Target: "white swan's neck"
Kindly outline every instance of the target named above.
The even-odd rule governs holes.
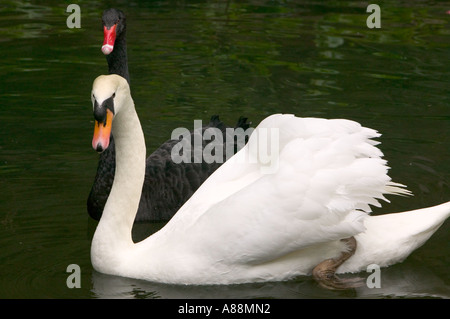
[[[120,264],[125,254],[129,253],[133,250],[132,229],[140,198],[145,174],[145,160],[146,152],[144,136],[132,99],[129,95],[124,103],[133,104],[123,108],[114,118],[112,133],[114,137],[116,146],[116,169],[114,182],[102,216],[92,240],[91,257],[94,268],[100,272],[111,273],[111,267],[116,268],[118,263]]]

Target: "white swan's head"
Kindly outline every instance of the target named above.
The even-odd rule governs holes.
[[[125,100],[130,97],[130,93],[129,86],[126,80],[118,75],[113,74],[109,75],[101,75],[94,80],[91,97],[92,98],[93,110],[95,121],[95,126],[92,144],[93,148],[98,152],[103,152],[109,145],[112,123],[114,116],[120,112],[120,108],[126,105]]]

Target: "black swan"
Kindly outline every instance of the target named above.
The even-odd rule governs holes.
[[[168,221],[176,212],[191,196],[196,190],[221,164],[216,162],[210,163],[183,163],[175,164],[171,157],[171,150],[180,140],[168,140],[152,153],[146,160],[145,180],[138,210],[135,221],[140,222]],[[108,9],[103,12],[102,18],[104,34],[104,42],[101,50],[106,56],[110,74],[118,74],[130,82],[127,57],[126,32],[126,17],[122,11],[115,9]],[[95,220],[100,220],[114,180],[115,168],[115,144],[112,134],[109,147],[100,154],[96,176],[87,201],[88,214]],[[220,129],[224,134],[227,126],[220,121],[218,116],[214,115],[207,126],[202,127],[202,132],[209,128],[215,128]],[[250,128],[246,118],[241,117],[234,128],[242,128],[242,132]],[[242,143],[235,142],[233,137],[234,151],[238,151]],[[226,134],[223,135],[223,146],[225,151],[227,141]],[[202,149],[212,141],[203,141]],[[192,130],[191,137],[195,134]],[[195,138],[191,138],[192,144]]]

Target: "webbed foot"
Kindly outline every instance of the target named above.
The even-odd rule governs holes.
[[[341,253],[341,255],[335,258],[326,259],[315,267],[312,272],[313,277],[322,287],[333,290],[341,290],[355,288],[360,287],[364,285],[364,280],[361,278],[339,278],[335,273],[338,267],[342,264],[355,253],[357,245],[356,239],[352,235],[352,237],[340,240],[347,244],[348,250]]]

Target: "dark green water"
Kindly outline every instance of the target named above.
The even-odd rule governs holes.
[[[149,152],[169,138],[173,128],[181,127],[193,128],[193,119],[208,120],[211,115],[219,114],[222,120],[231,125],[243,114],[256,124],[267,115],[280,112],[306,116],[352,119],[381,132],[380,146],[391,166],[391,175],[395,181],[406,184],[415,196],[408,198],[390,197],[392,202],[374,212],[379,214],[431,206],[450,200],[450,19],[448,2],[435,1],[380,1],[382,29],[369,29],[366,25],[366,3],[355,1],[173,1],[165,2],[113,1],[77,1],[81,8],[81,29],[69,29],[66,25],[66,4],[54,1],[7,1],[0,8],[0,298],[96,298],[100,297],[145,298],[242,298],[265,297],[281,298],[404,297],[450,297],[449,221],[445,223],[431,239],[401,264],[381,270],[381,289],[360,288],[342,292],[325,291],[307,277],[279,283],[203,287],[171,286],[103,275],[94,272],[89,260],[90,240],[96,224],[88,218],[85,204],[97,165],[97,155],[91,148],[93,125],[90,96],[92,82],[96,76],[107,73],[106,61],[100,50],[103,39],[100,19],[103,9],[114,6],[126,11],[128,19],[128,49],[132,92],[143,126]],[[66,284],[68,264],[78,264],[81,269],[81,288],[69,289]],[[139,225],[147,233],[163,225]]]

